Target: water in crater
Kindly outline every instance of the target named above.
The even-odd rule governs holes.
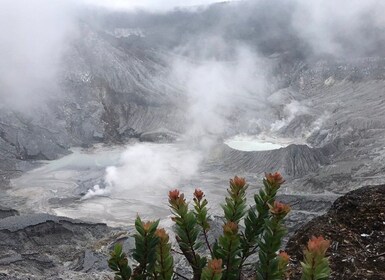
[[[46,213],[94,222],[103,222],[113,226],[131,225],[139,213],[143,219],[161,219],[163,226],[168,227],[171,223],[167,195],[170,190],[177,188],[184,193],[189,202],[196,187],[204,191],[209,202],[210,211],[211,215],[222,215],[222,211],[219,205],[224,202],[224,198],[227,193],[228,180],[236,174],[210,169],[204,163],[204,153],[180,143],[165,144],[137,143],[124,146],[116,146],[112,147],[98,146],[91,149],[73,149],[71,154],[56,160],[38,162],[39,167],[29,171],[11,181],[11,186],[0,199],[0,204],[6,206],[17,209],[22,213]],[[251,184],[249,188],[249,193],[254,193],[258,190],[263,174],[238,174],[246,177]],[[248,151],[254,142],[240,141],[244,145],[237,148]],[[273,147],[265,142],[261,146],[271,149]],[[278,144],[285,145],[282,141],[274,144]],[[231,142],[227,141],[227,145],[232,146]]]
[[[25,213],[34,212],[41,212],[96,222],[104,222],[112,226],[132,224],[137,214],[146,219],[166,219],[170,214],[167,198],[169,190],[178,188],[190,199],[195,188],[202,188],[213,205],[218,205],[223,199],[230,176],[226,174],[214,174],[201,169],[202,154],[198,151],[189,149],[179,144],[162,144],[138,143],[126,146],[108,147],[100,146],[86,150],[78,148],[72,150],[73,153],[57,160],[40,162],[41,166],[25,173],[21,177],[13,179],[6,196],[2,199],[2,203]],[[221,212],[218,207],[213,210],[216,215]],[[224,189],[217,189],[222,184]]]

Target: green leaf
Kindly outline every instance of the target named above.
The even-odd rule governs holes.
[[[114,250],[115,251],[111,252],[111,257],[108,262],[109,267],[114,271],[115,271],[115,279],[119,279],[126,280],[130,279],[131,275],[131,269],[128,265],[127,257],[125,253],[122,252],[122,245],[118,243],[118,244],[115,245]]]
[[[143,229],[143,224],[139,216],[138,215],[135,221],[135,228],[138,233],[142,236],[146,235],[145,234],[144,227]]]

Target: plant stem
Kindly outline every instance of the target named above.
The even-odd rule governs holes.
[[[205,242],[210,252],[211,257],[214,258],[213,252],[208,240],[207,232],[204,230],[203,229],[203,233],[205,240]]]
[[[190,280],[190,279],[182,275],[175,271],[174,270],[174,274],[177,275],[177,276],[182,278],[186,280]]]
[[[232,248],[231,249],[232,245],[232,241],[230,241],[228,248],[228,252],[229,252],[226,262],[226,270],[224,274],[225,277],[222,278],[226,279],[228,278],[229,270],[231,259],[230,255]]]

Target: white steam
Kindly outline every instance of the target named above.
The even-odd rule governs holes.
[[[155,194],[160,191],[164,196],[164,191],[176,187],[182,181],[188,180],[198,173],[200,164],[210,149],[225,132],[230,123],[229,118],[240,113],[242,108],[248,104],[255,108],[265,104],[265,80],[261,73],[262,60],[248,49],[239,47],[235,60],[227,61],[212,59],[203,59],[196,63],[190,60],[177,58],[174,62],[170,79],[174,81],[178,81],[179,85],[184,91],[188,100],[188,107],[186,111],[187,121],[187,130],[182,140],[184,144],[172,145],[142,143],[131,146],[123,153],[119,165],[106,168],[105,181],[106,185],[105,189],[96,186],[87,193],[84,199],[90,198],[94,196],[107,195],[114,197],[129,193],[131,197],[143,196],[147,193]]]
[[[88,190],[86,194],[82,197],[82,200],[88,199],[97,196],[102,196],[109,195],[110,193],[110,188],[101,188],[100,185],[95,185],[94,187]]]
[[[0,95],[1,103],[20,109],[41,102],[44,98],[58,90],[57,73],[60,68],[62,54],[68,44],[69,36],[73,33],[75,12],[72,1],[42,0],[31,1],[27,0],[3,0],[0,11],[0,35],[1,39],[0,46]]]
[[[237,118],[241,117],[242,112],[247,111],[245,107],[262,108],[265,103],[267,92],[266,80],[263,74],[263,71],[265,62],[249,49],[245,47],[238,47],[234,59],[230,61],[220,60],[212,58],[202,58],[196,62],[190,60],[177,58],[174,63],[172,75],[170,79],[178,82],[185,92],[187,96],[189,106],[186,112],[188,123],[188,128],[186,134],[186,139],[198,140],[199,145],[208,148],[211,143],[209,139],[222,136],[229,128],[229,119],[233,117]],[[257,109],[254,113],[258,114]]]
[[[121,156],[118,166],[111,166],[107,168],[105,178],[106,188],[101,188],[97,185],[86,194],[83,199],[90,198],[94,196],[107,195],[114,197],[121,197],[138,198],[142,196],[150,194],[155,195],[159,193],[164,196],[165,190],[176,188],[181,181],[189,179],[198,172],[199,165],[202,159],[202,155],[198,152],[189,150],[177,145],[140,143],[130,146]]]
[[[96,5],[98,6],[116,10],[130,10],[143,9],[153,11],[168,11],[178,7],[187,7],[201,5],[206,5],[221,1],[215,0],[182,0],[184,1],[176,0],[143,0],[139,1],[135,0],[83,0],[84,3],[91,5]]]
[[[303,104],[295,100],[293,100],[283,108],[283,118],[272,123],[271,128],[271,132],[275,132],[286,126],[293,120],[298,116],[304,114],[309,113],[309,109]]]
[[[297,34],[309,44],[317,54],[327,53],[336,56],[349,56],[351,51],[360,54],[376,46],[373,40],[378,40],[377,36],[373,36],[375,31],[381,31],[381,37],[385,28],[385,19],[383,15],[385,8],[385,2],[376,0],[342,0],[336,1],[314,0],[310,1],[306,0],[295,0],[297,7],[294,12],[293,19],[293,25],[297,32]],[[350,49],[346,49],[347,42],[351,43],[348,44]]]
[[[217,144],[217,138],[221,137],[229,124],[228,118],[241,112],[240,108],[251,103],[255,107],[265,105],[265,80],[261,73],[261,60],[253,53],[245,48],[238,48],[236,60],[228,61],[209,59],[200,61],[196,63],[186,59],[175,59],[170,79],[178,81],[180,86],[184,89],[188,99],[188,107],[186,111],[188,122],[186,133],[183,139],[184,144],[154,144],[144,143],[131,146],[122,154],[120,162],[117,166],[111,166],[106,169],[105,181],[106,185],[105,189],[96,186],[87,193],[84,199],[102,195],[109,195],[113,197],[129,194],[131,198],[145,195],[150,193],[154,195],[159,192],[164,196],[164,191],[177,187],[180,182],[187,180],[197,174],[200,165],[208,151],[213,145]]]

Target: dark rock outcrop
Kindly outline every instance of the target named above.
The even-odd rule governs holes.
[[[1,219],[13,216],[18,216],[19,214],[20,213],[16,210],[9,208],[7,208],[0,206],[0,219]]]
[[[125,236],[125,232],[108,228],[105,224],[93,224],[45,214],[34,214],[8,217],[0,220],[0,245],[1,249],[0,258],[0,279],[13,279],[17,280],[32,279],[104,279],[111,274],[107,266],[108,253],[111,245],[121,235]]]
[[[329,211],[324,215],[316,218],[299,229],[290,239],[286,248],[292,258],[294,265],[292,269],[293,276],[289,279],[300,279],[299,272],[299,261],[303,259],[302,252],[308,240],[311,236],[317,236],[322,235],[327,239],[332,241],[328,254],[330,258],[330,264],[332,271],[332,276],[330,279],[342,280],[367,279],[377,280],[385,278],[385,185],[365,187],[348,193],[335,201]]]
[[[163,143],[173,142],[178,139],[181,135],[171,131],[161,128],[156,130],[152,131],[145,132],[140,135],[140,141],[148,142]]]

